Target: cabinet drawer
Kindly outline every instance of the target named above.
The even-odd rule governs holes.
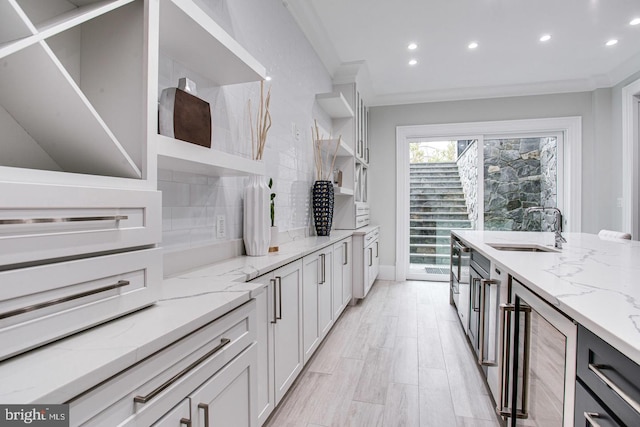
[[[365,215],[369,215],[370,211],[369,205],[367,203],[357,202],[356,205],[356,216]]]
[[[376,228],[364,235],[364,246],[368,246],[379,237],[379,228]]]
[[[577,375],[588,388],[601,400],[604,405],[626,425],[640,425],[640,391],[637,380],[640,376],[640,366],[628,358],[584,327],[579,326],[578,334]]]
[[[589,426],[594,424],[589,422],[590,418],[601,427],[623,427],[591,394],[578,380],[576,387],[575,420],[575,425],[578,426],[584,425]]]
[[[0,340],[3,344],[0,348],[0,360],[127,313],[152,304],[157,300],[159,287],[162,281],[161,260],[161,249],[150,249],[120,254],[110,255],[19,269],[0,271]]]
[[[362,215],[356,216],[356,227],[354,228],[360,228],[365,226],[369,224],[369,216],[367,213],[366,215]]]
[[[70,401],[70,415],[71,425],[138,426],[150,425],[173,408],[192,392],[254,342],[256,338],[255,325],[256,302],[252,300],[148,357],[104,383]]]
[[[0,266],[45,260],[154,244],[161,241],[161,192],[146,190],[131,190],[14,183],[0,183],[0,192],[3,196],[3,202],[0,208]]]

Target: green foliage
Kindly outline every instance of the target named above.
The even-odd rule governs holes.
[[[444,149],[434,150],[430,150],[427,155],[426,161],[429,163],[450,162],[454,162],[456,159],[456,141],[450,141]]]
[[[424,153],[421,149],[418,143],[411,143],[410,146],[410,163],[423,163],[424,161]]]
[[[271,192],[270,197],[270,209],[271,227],[275,226],[275,203],[274,198],[275,200],[276,194]],[[273,185],[273,180],[271,177],[268,184],[268,188],[272,189]]]

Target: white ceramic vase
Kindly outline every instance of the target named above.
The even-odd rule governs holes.
[[[260,256],[267,255],[269,249],[270,237],[270,220],[269,216],[270,208],[270,190],[265,176],[250,176],[244,192],[243,238],[246,254],[250,256]]]

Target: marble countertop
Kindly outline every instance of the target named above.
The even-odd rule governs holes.
[[[595,235],[579,233],[563,233],[567,241],[559,252],[522,252],[497,250],[488,244],[532,244],[554,248],[554,233],[456,230],[452,232],[474,249],[495,261],[525,285],[560,311],[592,331],[635,362],[640,364],[640,241],[604,240]]]
[[[263,256],[246,256],[236,257],[187,272],[177,274],[169,278],[165,279],[165,283],[180,285],[183,281],[194,282],[206,282],[212,279],[227,282],[245,282],[267,273],[327,246],[339,242],[355,233],[351,230],[332,230],[331,235],[324,237],[308,237],[294,240],[279,246],[279,251]]]
[[[205,283],[196,281],[192,283],[183,282],[180,286],[171,286],[163,283],[161,299],[154,305],[0,363],[0,401],[4,404],[48,403],[62,403],[74,397],[83,391],[98,384],[182,337],[245,303],[265,289],[265,284],[213,282]]]
[[[350,230],[334,230],[329,237],[310,237],[294,240],[280,246],[279,252],[260,257],[241,256],[166,278],[162,284],[160,300],[154,305],[0,363],[0,401],[4,404],[47,403],[61,403],[98,384],[182,337],[247,302],[265,289],[265,284],[245,283],[315,251],[349,237],[354,233]]]

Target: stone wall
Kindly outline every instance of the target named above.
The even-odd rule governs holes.
[[[539,206],[541,202],[542,179],[541,166],[541,138],[522,138],[520,139],[499,139],[485,140],[484,151],[484,228],[488,230],[511,230],[516,231],[540,229],[540,220],[539,215],[524,215],[525,209],[532,206]]]
[[[478,181],[478,172],[477,168],[478,156],[478,144],[476,139],[468,145],[456,162],[457,163],[461,182],[465,198],[469,218],[472,222],[472,228],[476,228],[478,217],[477,195]]]
[[[550,207],[557,206],[557,137],[546,137],[541,139],[540,145],[541,181],[541,206]],[[552,212],[546,212],[542,224],[542,231],[554,231],[555,214]]]

